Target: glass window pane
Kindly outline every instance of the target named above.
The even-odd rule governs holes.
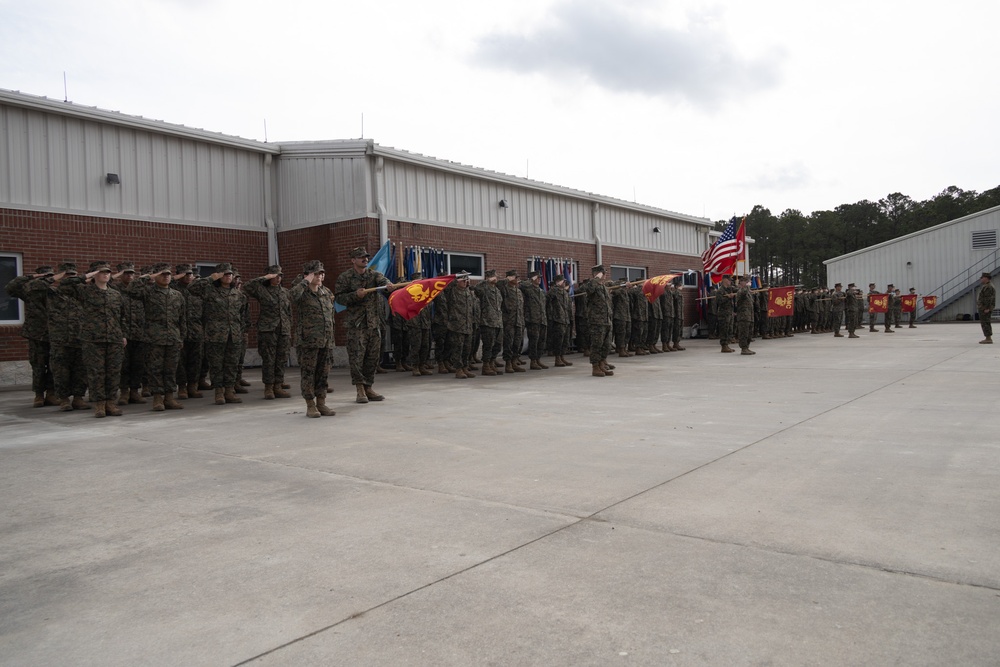
[[[481,256],[473,255],[449,254],[449,273],[457,273],[462,271],[466,271],[474,278],[483,278],[483,259]]]
[[[11,297],[4,291],[0,290],[0,323],[9,324],[22,323],[21,303],[18,299]],[[19,275],[19,257],[15,255],[6,255],[0,255],[0,285],[5,285]]]

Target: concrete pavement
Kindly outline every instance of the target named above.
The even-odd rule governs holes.
[[[239,406],[213,406],[209,398],[188,400],[183,411],[151,414],[146,406],[129,406],[119,419],[31,408],[28,391],[0,391],[0,661],[6,665],[397,665],[882,665],[998,665],[1000,642],[1000,422],[997,410],[1000,346],[981,346],[979,326],[955,323],[863,335],[859,340],[812,335],[756,343],[757,356],[722,355],[713,341],[686,341],[687,352],[610,360],[618,366],[614,378],[592,378],[587,360],[573,354],[574,367],[471,380],[392,373],[377,377],[384,403],[357,405],[345,370],[334,372],[333,418],[305,419],[302,399],[263,401],[259,381]]]

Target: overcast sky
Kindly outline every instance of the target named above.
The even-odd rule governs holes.
[[[0,0],[0,87],[63,100],[65,71],[70,102],[256,139],[273,141],[358,138],[363,135],[379,144],[715,220],[743,213],[760,203],[776,213],[792,207],[807,213],[898,192],[924,200],[950,185],[980,192],[1000,184],[1000,4],[994,0],[920,1],[692,0],[503,0],[491,4],[465,0],[285,0],[279,3],[250,0]]]

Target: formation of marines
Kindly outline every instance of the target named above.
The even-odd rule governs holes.
[[[215,405],[241,403],[250,383],[241,378],[250,324],[248,299],[259,302],[257,326],[265,399],[291,398],[283,374],[293,345],[301,374],[300,389],[308,417],[334,416],[326,401],[334,341],[335,303],[342,305],[351,378],[359,404],[385,400],[373,387],[380,365],[387,307],[379,292],[389,293],[398,287],[368,265],[369,253],[361,246],[350,251],[351,267],[339,275],[332,290],[324,285],[326,268],[317,259],[306,263],[289,288],[283,287],[283,267],[275,264],[244,284],[232,263],[220,263],[209,277],[197,277],[193,265],[159,263],[137,270],[133,263],[92,262],[82,275],[73,262],[41,267],[8,283],[6,291],[26,304],[22,336],[28,339],[34,406],[57,405],[63,412],[93,408],[96,417],[121,415],[120,405],[153,403],[152,411],[184,409],[180,400],[204,397],[203,390],[213,390]],[[621,357],[681,351],[684,299],[678,279],[650,301],[639,282],[607,280],[605,266],[598,265],[573,290],[563,276],[555,276],[547,291],[540,288],[541,275],[533,270],[524,281],[513,268],[500,280],[495,269],[486,270],[484,279],[472,287],[469,274],[461,273],[426,307],[408,321],[394,313],[389,319],[397,369],[418,377],[444,372],[460,379],[487,376],[549,369],[542,357],[552,355],[556,368],[574,365],[564,356],[573,345],[590,359],[592,377],[613,377],[612,349]],[[730,344],[738,343],[743,356],[757,353],[749,347],[754,340],[827,333],[856,339],[867,311],[869,331],[876,331],[877,315],[868,308],[869,299],[854,285],[795,290],[793,316],[768,317],[768,285],[752,291],[749,276],[724,276],[719,286],[711,289],[707,308],[710,339],[719,340],[723,354],[734,352]],[[996,301],[990,274],[983,273],[977,303],[986,344],[992,344],[991,316]],[[870,283],[868,295],[889,295],[883,331],[901,328],[902,296],[891,283],[883,292]],[[526,333],[528,369],[521,356]],[[915,328],[915,312],[910,312],[908,327]]]

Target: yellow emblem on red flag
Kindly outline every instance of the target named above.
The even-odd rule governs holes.
[[[655,301],[663,294],[667,285],[680,274],[665,274],[646,279],[641,290],[651,304]]]
[[[901,312],[904,313],[916,312],[917,295],[905,295],[901,297]]]
[[[937,296],[922,296],[924,310],[926,311],[933,310],[937,305]]]
[[[869,296],[869,313],[886,313],[888,309],[888,294],[874,294]]]
[[[768,317],[777,317],[790,316],[794,314],[794,287],[777,287],[768,290]]]
[[[406,320],[412,319],[437,296],[455,279],[455,274],[414,281],[407,286],[395,290],[389,296],[389,304],[392,311]]]

